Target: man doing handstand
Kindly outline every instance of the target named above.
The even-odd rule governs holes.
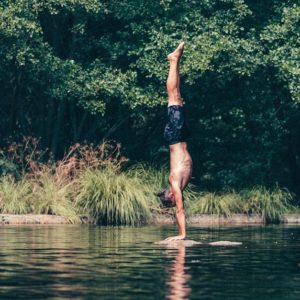
[[[185,216],[183,201],[183,191],[188,183],[192,173],[192,160],[187,148],[186,138],[187,136],[187,132],[184,115],[183,104],[180,92],[179,64],[184,48],[184,42],[181,42],[174,52],[170,53],[167,57],[170,63],[169,72],[166,84],[168,99],[168,106],[167,110],[168,114],[168,118],[164,133],[164,137],[169,145],[170,153],[170,173],[169,177],[170,187],[157,194],[160,198],[163,204],[168,207],[176,207],[176,219],[180,235],[167,238],[168,241],[186,239]]]

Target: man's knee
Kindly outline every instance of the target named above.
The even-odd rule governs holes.
[[[167,82],[166,86],[167,92],[175,93],[179,93],[179,89],[177,85],[178,84],[170,83]]]

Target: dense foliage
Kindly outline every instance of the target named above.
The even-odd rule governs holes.
[[[195,182],[206,188],[218,189],[262,184],[271,186],[278,183],[296,191],[300,174],[300,113],[299,109],[300,91],[300,6],[298,0],[180,0],[48,0],[2,0],[0,4],[0,130],[2,147],[8,139],[16,141],[27,135],[39,137],[44,148],[49,147],[56,157],[60,157],[69,145],[85,140],[98,144],[104,139],[113,139],[121,143],[126,154],[133,160],[145,160],[165,163],[168,159],[168,152],[162,138],[166,102],[165,83],[168,65],[165,56],[182,40],[187,41],[182,66],[182,93],[186,103],[191,133],[190,145],[195,167]]]

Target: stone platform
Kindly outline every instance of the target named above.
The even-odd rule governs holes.
[[[171,241],[161,240],[163,241],[154,242],[154,244],[159,245],[164,245],[170,247],[191,247],[195,246],[206,245],[224,247],[228,247],[239,246],[243,244],[244,243],[239,242],[223,241],[219,241],[207,243],[207,244],[200,242],[192,240],[179,240]]]
[[[201,245],[205,245],[205,243],[193,240],[175,240],[171,241],[164,240],[160,241],[154,242],[154,244],[161,245],[171,246],[180,247],[182,246],[187,247],[197,246]],[[232,246],[238,246],[242,245],[242,242],[223,241],[217,241],[213,242],[207,243],[208,245],[213,246],[225,246],[223,247]]]
[[[164,240],[160,241],[154,242],[155,244],[160,245],[177,246],[183,246],[188,247],[202,245],[202,242],[200,242],[192,240],[177,240],[169,241]]]

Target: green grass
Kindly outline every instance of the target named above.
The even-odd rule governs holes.
[[[43,173],[39,179],[33,182],[32,199],[31,199],[33,207],[33,213],[39,214],[43,214],[58,215],[67,217],[73,222],[79,222],[79,219],[77,215],[77,211],[74,204],[71,199],[72,199],[72,195],[73,183],[67,181],[63,182],[55,180],[55,176],[51,175],[47,173]]]
[[[227,192],[220,194],[205,192],[199,193],[194,202],[191,206],[190,211],[192,213],[207,214],[214,214],[228,216],[232,215],[234,213],[257,214],[261,215],[266,223],[277,223],[281,221],[283,214],[287,213],[291,207],[290,203],[292,199],[292,195],[287,190],[278,188],[270,189],[260,186],[249,189],[244,189],[238,192],[236,191]]]
[[[31,213],[32,209],[30,201],[31,193],[31,186],[29,181],[24,179],[18,180],[20,181],[15,181],[13,177],[7,176],[2,176],[0,179],[0,213],[15,214],[22,214]]]
[[[277,187],[272,190],[271,190],[261,186],[250,189],[241,190],[240,195],[243,202],[243,211],[247,213],[257,213],[261,215],[267,223],[277,223],[281,221],[283,214],[287,213],[291,207],[290,203],[292,199],[292,194],[288,190]]]
[[[94,219],[96,223],[108,225],[134,225],[146,222],[151,218],[150,205],[147,186],[141,179],[134,175],[127,174],[126,172],[119,173],[109,167],[101,170],[86,170],[78,180],[79,187],[79,191],[76,197],[76,204],[80,207]]]
[[[151,213],[159,213],[163,212],[158,199],[153,193],[168,186],[168,178],[169,172],[167,168],[156,169],[151,166],[139,164],[126,171],[121,173],[105,170],[104,175],[100,172],[96,177],[92,172],[82,181],[86,181],[84,189],[80,194],[80,206],[89,211],[98,222],[106,224],[136,224],[146,220],[142,215],[149,215],[146,206]],[[194,186],[190,185],[184,192],[184,202],[187,215],[196,214],[212,214],[223,215],[228,217],[235,213],[258,214],[262,216],[267,223],[273,222],[274,223],[280,222],[283,215],[288,212],[291,207],[289,203],[293,197],[287,190],[278,188],[268,189],[259,186],[251,189],[244,189],[240,191],[232,191],[219,194],[206,192],[197,192]],[[132,204],[147,212],[140,215],[130,209],[128,203],[132,201],[137,203],[137,198],[144,205]],[[94,183],[87,183],[92,179]],[[119,191],[121,185],[122,193]]]
[[[157,169],[152,166],[138,164],[123,172],[110,161],[98,168],[83,168],[74,176],[65,176],[68,165],[56,172],[47,169],[30,179],[21,178],[17,181],[11,176],[0,176],[0,213],[23,214],[30,213],[59,215],[68,217],[73,222],[79,222],[78,214],[89,214],[96,223],[110,225],[135,225],[148,222],[154,214],[165,212],[162,208],[158,198],[153,194],[169,185],[168,181],[169,171],[166,167]],[[235,213],[258,214],[262,216],[266,223],[276,223],[281,221],[283,214],[292,212],[299,213],[300,208],[291,205],[292,195],[286,190],[278,187],[270,189],[260,186],[248,189],[218,193],[198,192],[193,185],[189,185],[184,192],[184,202],[187,215],[196,214],[212,214],[223,215],[228,217]]]
[[[159,169],[157,169],[150,165],[141,164],[137,164],[126,171],[126,175],[131,178],[135,180],[140,182],[143,187],[143,191],[151,212],[153,214],[162,212],[161,208],[161,204],[158,197],[154,194],[169,186],[168,179],[169,174],[167,168],[163,167]]]
[[[212,214],[223,215],[229,217],[231,214],[240,212],[241,200],[238,194],[234,193],[229,193],[218,195],[215,193],[205,192],[201,192],[195,196],[195,201],[191,204],[190,209],[190,213],[197,214]]]
[[[300,212],[300,207],[298,204],[297,206],[293,205],[289,207],[287,213],[294,214],[299,214]]]

